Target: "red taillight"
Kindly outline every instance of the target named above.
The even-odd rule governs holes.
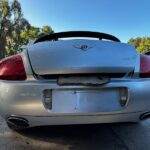
[[[0,62],[0,79],[5,80],[24,80],[26,79],[26,75],[22,59],[23,58],[19,55],[15,55],[10,57],[6,59],[5,59]]]
[[[141,55],[140,58],[140,77],[143,78],[150,78],[150,56]]]

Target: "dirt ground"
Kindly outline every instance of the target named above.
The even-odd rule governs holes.
[[[0,117],[0,150],[41,150],[39,149],[46,150],[150,150],[150,120],[145,121],[138,124],[127,123],[123,124],[124,123],[118,124],[108,124],[86,125],[64,126],[58,126],[40,127],[28,129],[19,133],[9,130],[4,120]]]

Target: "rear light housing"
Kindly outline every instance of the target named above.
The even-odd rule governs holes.
[[[0,60],[0,80],[16,80],[14,81],[19,80],[26,80],[26,75],[24,66],[22,58],[20,55],[16,55],[12,56],[2,60],[1,62]]]
[[[143,78],[150,78],[150,56],[142,55],[140,57],[140,77]]]

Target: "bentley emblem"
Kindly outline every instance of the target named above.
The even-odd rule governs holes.
[[[80,45],[74,45],[74,47],[82,50],[85,51],[91,48],[92,48],[94,47],[86,44],[82,44]]]

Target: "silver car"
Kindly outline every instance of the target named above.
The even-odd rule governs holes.
[[[38,39],[31,45],[27,46],[22,53],[3,59],[0,63],[0,110],[1,114],[6,121],[9,127],[16,130],[37,126],[54,125],[83,124],[102,123],[125,122],[139,122],[150,117],[150,56],[141,55],[136,51],[134,47],[127,44],[121,43],[119,39],[111,35],[97,32],[81,31],[73,31],[71,32],[63,32],[50,34]]]

